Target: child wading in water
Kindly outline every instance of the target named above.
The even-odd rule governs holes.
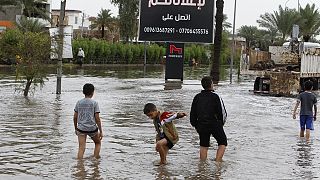
[[[100,152],[101,144],[101,140],[103,136],[102,132],[101,121],[99,115],[100,112],[98,103],[92,99],[94,92],[94,85],[88,83],[83,86],[83,93],[86,97],[78,101],[75,107],[74,112],[74,124],[75,132],[78,137],[79,146],[77,158],[82,159],[85,151],[86,145],[86,141],[87,135],[91,137],[95,144],[94,155],[95,158],[100,158],[99,154]]]
[[[166,159],[169,149],[171,149],[178,141],[179,140],[178,133],[174,124],[172,121],[175,119],[178,119],[183,117],[186,116],[186,113],[161,112],[157,110],[156,106],[151,103],[149,103],[144,106],[144,114],[148,116],[149,118],[153,120],[153,123],[157,133],[156,138],[156,151],[159,152],[160,156],[160,164],[158,165],[162,165],[167,163]]]
[[[313,82],[309,81],[304,82],[304,87],[305,91],[299,94],[297,100],[296,104],[293,111],[293,119],[296,119],[296,114],[297,109],[301,103],[300,114],[300,137],[304,137],[304,132],[306,128],[306,140],[308,141],[310,138],[310,130],[313,130],[313,121],[316,121],[317,107],[317,98],[315,94],[311,92],[311,91],[313,87]]]

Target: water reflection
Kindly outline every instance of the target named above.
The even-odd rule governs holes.
[[[207,161],[199,161],[198,166],[198,170],[197,168],[196,174],[186,178],[186,179],[195,180],[193,179],[200,180],[211,180],[213,179],[218,180],[223,179],[222,176],[223,163],[226,163],[224,162],[216,162],[212,161],[211,164]]]
[[[93,157],[89,157],[91,158],[81,159],[83,160],[77,160],[76,164],[73,168],[72,175],[73,179],[81,180],[90,179],[98,180],[102,180],[105,179],[101,176],[100,171],[100,166],[101,160]]]
[[[313,149],[313,143],[305,140],[306,139],[301,139],[297,142],[297,146],[295,150],[297,153],[297,159],[296,164],[300,167],[298,172],[296,172],[296,174],[305,179],[313,179],[314,177],[314,175],[312,169],[313,163],[312,161],[314,158],[312,153]]]
[[[167,166],[161,165],[162,166],[157,166],[156,171],[157,172],[156,179],[159,180],[168,179],[172,179],[173,175],[174,174],[170,173]]]

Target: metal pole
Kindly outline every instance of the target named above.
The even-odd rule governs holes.
[[[83,12],[82,16],[82,20],[81,31],[81,39],[83,37],[84,23],[84,18],[85,14]]]
[[[61,94],[61,87],[62,69],[62,65],[63,53],[63,49],[64,25],[64,18],[65,14],[66,0],[61,0],[61,4],[59,20],[59,29],[58,52],[58,56],[57,73],[57,81],[56,94]]]
[[[231,59],[230,66],[230,84],[232,84],[232,79],[233,65],[235,50],[235,28],[236,12],[236,7],[237,1],[235,0],[234,9],[234,14],[233,25],[233,29],[232,44],[233,42],[232,47]]]
[[[146,71],[147,59],[146,60],[147,56],[147,49],[146,45],[147,47],[147,43],[145,40],[144,45],[144,77],[146,75]]]
[[[296,11],[300,12],[300,4],[299,0],[298,1],[298,10]]]

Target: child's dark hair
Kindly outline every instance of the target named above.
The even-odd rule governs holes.
[[[202,78],[201,83],[203,88],[205,89],[209,89],[211,87],[212,81],[212,77],[208,76],[206,76]]]
[[[143,109],[144,114],[147,114],[154,111],[158,111],[157,110],[156,106],[152,103],[147,103],[144,107],[144,111]]]
[[[305,82],[304,85],[304,89],[307,90],[311,90],[313,86],[313,82],[309,80]]]
[[[86,83],[83,87],[83,94],[87,96],[93,95],[94,91],[94,85],[89,83]]]

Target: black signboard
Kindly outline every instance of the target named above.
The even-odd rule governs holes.
[[[165,80],[172,79],[181,79],[182,82],[183,80],[183,64],[184,56],[184,44],[180,43],[167,43],[166,63]]]
[[[140,13],[139,36],[139,41],[151,41],[174,42],[185,42],[208,43],[213,43],[214,0],[140,0]]]

